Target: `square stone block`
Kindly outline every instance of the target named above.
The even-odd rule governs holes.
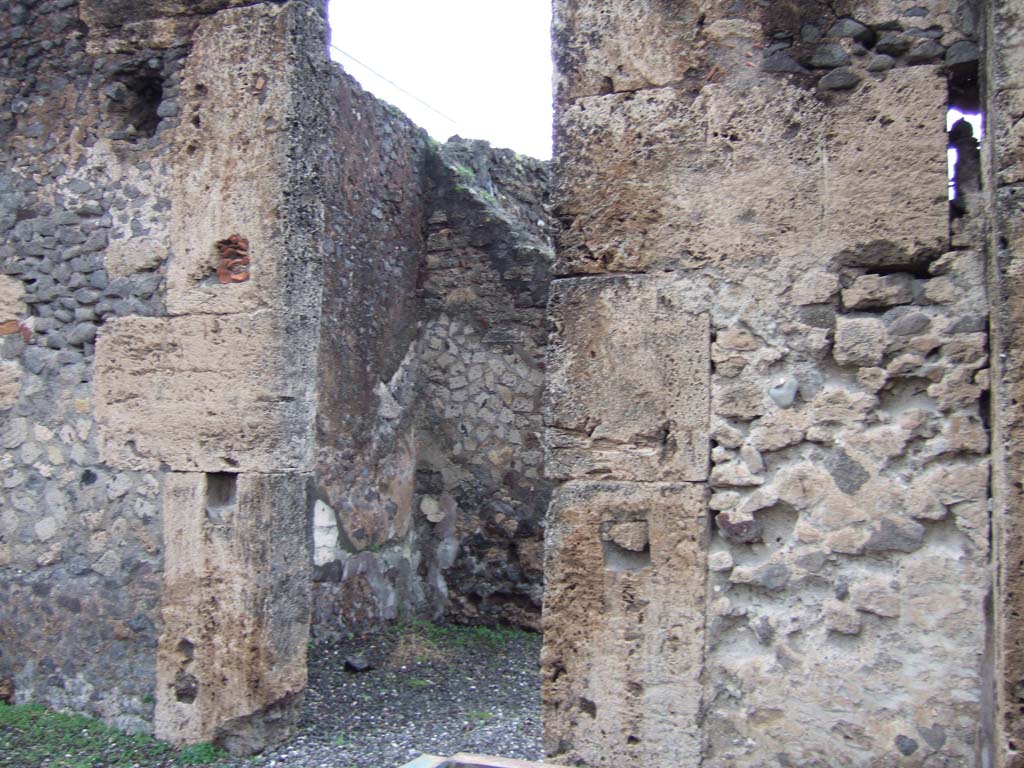
[[[658,481],[701,480],[707,477],[709,414],[710,336],[708,315],[687,311],[687,288],[672,276],[620,276],[554,281],[548,311],[555,330],[550,341],[545,408],[547,470],[548,477]]]
[[[98,338],[95,367],[95,412],[100,427],[102,458],[115,467],[152,470],[164,465],[178,471],[283,471],[308,468],[312,461],[314,357],[309,351],[313,332],[298,325],[287,326],[272,312],[220,316],[206,315],[169,318],[126,317],[106,324]]]

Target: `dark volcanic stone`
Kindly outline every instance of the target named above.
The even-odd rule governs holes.
[[[931,322],[930,318],[926,315],[917,312],[905,315],[898,318],[891,323],[888,330],[891,335],[902,336],[908,336],[921,333],[929,327]]]
[[[352,672],[365,672],[373,669],[373,666],[365,656],[361,654],[354,654],[347,657],[344,662],[345,670]]]
[[[829,69],[846,66],[850,61],[849,57],[843,47],[834,43],[828,43],[817,46],[809,62],[811,67],[823,69]]]
[[[923,545],[924,528],[921,524],[911,520],[902,520],[897,521],[886,518],[873,527],[871,534],[865,545],[865,551],[887,551],[914,552]]]
[[[945,56],[945,61],[947,65],[954,65],[977,61],[979,57],[978,45],[970,41],[962,40],[951,45],[947,50]]]
[[[911,756],[918,748],[918,742],[911,738],[901,734],[895,737],[894,742],[898,750],[905,756]]]
[[[837,448],[825,461],[825,466],[832,476],[837,487],[843,492],[849,495],[856,493],[870,477],[868,473],[862,465],[848,455],[843,448]]]
[[[871,59],[867,67],[868,71],[875,72],[885,71],[893,68],[895,64],[895,59],[891,56],[884,54],[876,54]]]
[[[728,511],[724,511],[715,516],[715,523],[726,540],[738,543],[750,543],[762,540],[763,526],[755,519],[745,519],[733,521]]]
[[[852,70],[845,67],[841,67],[830,72],[819,80],[818,87],[824,90],[844,90],[853,88],[859,83],[860,77]]]
[[[892,32],[886,32],[881,37],[876,44],[874,50],[878,53],[886,54],[891,56],[898,57],[902,55],[908,51],[911,45],[910,41],[898,33]]]
[[[870,46],[875,42],[876,38],[875,32],[865,25],[853,19],[845,18],[835,22],[829,30],[829,36],[841,38],[852,38],[865,45]]]
[[[791,73],[803,73],[807,71],[805,68],[784,51],[775,51],[764,58],[762,65],[762,69],[768,72]]]
[[[944,56],[945,50],[941,45],[930,39],[926,39],[916,43],[906,56],[907,63],[912,64],[917,64],[926,63]]]

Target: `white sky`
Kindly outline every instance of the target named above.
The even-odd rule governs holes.
[[[955,109],[949,109],[947,113],[947,131],[951,130],[954,123],[963,117],[973,128],[974,138],[980,141],[983,137],[983,118],[981,114],[963,113]],[[950,181],[948,193],[950,201],[955,197],[955,191],[953,184],[954,172],[957,159],[957,150],[951,147],[947,151],[947,174]]]
[[[334,49],[330,54],[371,93],[398,107],[439,141],[456,134],[465,138],[482,139],[544,160],[551,157],[551,119],[550,0],[330,0],[329,10],[333,44],[366,66],[361,66]],[[442,117],[370,72],[367,66],[448,117]]]

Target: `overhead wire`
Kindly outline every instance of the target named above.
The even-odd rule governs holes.
[[[363,68],[390,85],[399,91],[449,122],[454,126],[457,126],[457,122],[452,118],[445,114],[414,94],[410,92],[393,81],[375,70],[371,67],[337,46],[332,43],[329,47]]]

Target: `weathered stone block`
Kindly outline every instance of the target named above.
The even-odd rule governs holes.
[[[307,537],[309,512],[308,476],[299,475],[168,473],[164,481],[164,516],[165,566],[161,596],[162,631],[158,648],[155,728],[158,736],[177,742],[217,741],[236,753],[251,754],[289,735],[298,696],[306,684],[306,645],[309,631],[311,567]]]
[[[126,468],[158,468],[162,463],[177,471],[285,471],[309,467],[312,457],[312,371],[304,370],[309,361],[302,359],[304,333],[298,325],[285,327],[276,313],[262,312],[249,315],[216,316],[208,315],[173,318],[120,318],[105,325],[97,343],[95,370],[95,411],[99,423],[102,455],[110,465]]]
[[[850,287],[842,291],[843,306],[850,310],[886,307],[912,303],[914,296],[913,278],[909,274],[899,273],[891,275],[864,275],[856,279]]]
[[[297,27],[307,23],[300,5],[261,4],[225,11],[198,27],[182,78],[180,120],[172,151],[171,255],[167,275],[167,307],[170,314],[243,312],[271,306],[312,314],[318,310],[319,255],[315,250],[301,251],[291,239],[298,232],[310,232],[311,222],[291,231],[289,222],[300,201],[288,197],[294,194],[291,173],[294,151],[287,117],[295,112],[294,99],[312,94],[294,85]],[[236,234],[248,240],[248,280],[222,283],[216,271],[220,260],[215,243]],[[306,200],[304,215],[317,217],[318,201]]]
[[[0,325],[23,319],[27,314],[26,306],[23,300],[24,294],[24,286],[21,280],[5,275],[0,275]]]
[[[168,253],[167,245],[158,238],[148,237],[140,237],[121,240],[116,240],[110,243],[104,253],[104,268],[110,277],[124,277],[143,271],[156,269],[167,259]]]
[[[709,324],[707,316],[688,312],[686,285],[670,276],[589,278],[554,282],[548,310],[556,328],[549,349],[545,412],[547,458],[546,471],[550,477],[660,481],[701,480],[707,477],[709,418]]]
[[[704,487],[687,484],[572,483],[558,489],[550,507],[546,544],[548,566],[544,609],[545,639],[542,664],[545,751],[550,756],[594,766],[644,765],[653,768],[673,768],[699,764],[701,747],[699,727],[702,693],[700,678],[704,649],[704,619],[707,530]],[[634,523],[646,523],[650,544],[638,553],[613,542],[611,532]]]
[[[886,329],[882,321],[876,318],[853,318],[840,318],[837,323],[834,357],[840,365],[850,365],[875,366],[881,361],[888,342]]]
[[[561,165],[553,198],[571,225],[562,235],[554,269],[561,274],[699,267],[723,259],[734,265],[807,250],[812,244],[801,233],[804,223],[819,216],[820,171],[816,159],[820,146],[824,109],[808,92],[779,84],[741,88],[717,84],[705,86],[697,95],[668,87],[633,94],[590,97],[567,105],[557,114],[556,133]],[[783,137],[788,124],[801,126],[791,137]],[[603,140],[592,141],[598,131]],[[787,147],[780,158],[779,146]]]
[[[553,36],[555,40],[556,71],[555,88],[559,100],[666,85],[684,79],[688,69],[701,66],[705,56],[695,42],[700,33],[700,8],[691,3],[653,3],[648,0],[574,0],[554,3]]]
[[[706,84],[697,95],[674,88],[658,88],[635,94],[588,97],[565,105],[557,115],[556,131],[561,166],[554,199],[570,226],[561,238],[556,272],[570,274],[699,267],[719,263],[752,267],[778,258],[808,270],[836,256],[853,263],[893,266],[918,263],[924,255],[940,251],[947,237],[946,160],[947,137],[944,131],[945,83],[933,66],[899,69],[878,80],[865,81],[836,105],[827,106],[807,91],[785,84]],[[889,203],[900,199],[898,216]]]
[[[915,262],[924,254],[939,254],[947,241],[948,211],[946,154],[948,139],[941,116],[946,113],[947,81],[938,67],[916,66],[893,70],[880,79],[865,80],[845,103],[829,111],[827,138],[827,164],[822,163],[822,219],[827,252],[843,254],[847,261],[890,267]],[[891,201],[900,201],[895,211]]]

